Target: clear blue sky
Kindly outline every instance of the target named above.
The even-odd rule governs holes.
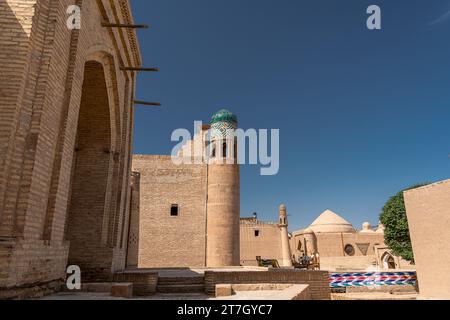
[[[225,106],[238,115],[240,128],[279,128],[281,144],[280,173],[271,177],[260,176],[258,166],[243,166],[241,170],[241,213],[246,216],[256,211],[263,220],[277,220],[277,207],[281,202],[287,205],[291,230],[307,226],[325,209],[332,209],[358,227],[367,220],[376,225],[382,207],[390,195],[415,183],[440,181],[450,177],[450,0],[370,0],[226,0],[132,0],[136,22],[151,24],[151,29],[138,31],[145,66],[158,66],[161,72],[139,74],[137,99],[163,102],[163,109],[136,106],[134,153],[169,154],[175,143],[170,141],[171,132],[178,127],[193,130],[193,120],[208,121],[213,112]],[[380,5],[382,12],[382,31],[369,31],[366,27],[366,8],[372,4]]]

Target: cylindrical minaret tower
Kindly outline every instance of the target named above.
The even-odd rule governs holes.
[[[303,231],[304,235],[305,242],[304,244],[305,250],[305,254],[309,256],[314,255],[317,253],[317,243],[315,234],[311,228],[308,228]]]
[[[237,162],[237,144],[235,135],[235,131],[237,127],[237,117],[228,110],[221,110],[214,114],[211,121],[210,139],[212,147],[210,159],[208,161],[207,206],[207,238],[206,267],[239,266],[240,262],[240,189],[239,166]]]
[[[291,267],[292,265],[291,253],[289,243],[288,228],[288,224],[286,211],[286,207],[283,203],[279,208],[279,224],[281,240],[282,253],[282,257],[281,266],[287,267]]]

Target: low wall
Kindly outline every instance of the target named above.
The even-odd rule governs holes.
[[[59,292],[63,288],[65,287],[65,281],[61,279],[62,280],[57,280],[46,283],[36,283],[29,285],[25,285],[20,287],[16,287],[8,289],[0,289],[0,300],[6,300],[10,299],[13,300],[34,299],[39,298]]]
[[[205,271],[205,291],[207,295],[215,295],[215,288],[216,284],[251,284],[255,283],[276,284],[302,284],[309,285],[309,291],[312,300],[329,300],[331,297],[328,275],[328,271],[285,270],[279,269],[273,269],[275,270],[263,271]]]
[[[148,296],[156,294],[156,289],[158,281],[158,272],[140,271],[127,271],[114,274],[114,282],[124,282],[133,283],[133,295],[138,296]]]
[[[412,271],[405,271],[401,272],[355,272],[333,273],[329,273],[329,282],[331,288],[364,288],[391,287],[407,286],[412,288],[416,285],[417,277],[416,272]],[[387,289],[386,291],[391,291]]]

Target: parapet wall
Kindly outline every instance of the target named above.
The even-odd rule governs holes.
[[[255,283],[290,284],[305,284],[309,285],[310,294],[312,300],[327,300],[331,299],[331,291],[329,285],[329,275],[327,271],[314,271],[292,270],[282,270],[257,271],[246,271],[242,272],[224,271],[205,271],[205,291],[207,295],[215,295],[215,288],[216,284],[251,284]]]
[[[410,233],[417,273],[421,298],[426,299],[450,299],[450,275],[448,266],[450,265],[450,252],[449,248],[450,234],[450,180],[441,182],[415,189],[409,190],[404,192],[405,203]]]
[[[150,296],[155,294],[157,286],[158,280],[158,272],[150,272],[142,270],[138,270],[134,271],[127,271],[114,274],[114,282],[126,282],[133,283],[133,296]]]

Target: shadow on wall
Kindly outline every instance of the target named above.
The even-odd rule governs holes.
[[[37,72],[38,64],[31,63],[36,57],[30,55],[27,48],[30,43],[31,19],[17,19],[21,12],[14,12],[10,5],[4,0],[0,0],[0,23],[2,30],[0,34],[0,112],[1,116],[0,121],[0,237],[11,237],[17,228],[22,229],[23,219],[15,212],[21,212],[21,205],[18,201],[20,182],[22,177],[21,166],[26,160],[26,151],[36,147],[37,137],[30,132],[32,120],[32,97],[25,95],[25,87],[28,74]],[[12,143],[14,136],[20,137]]]

